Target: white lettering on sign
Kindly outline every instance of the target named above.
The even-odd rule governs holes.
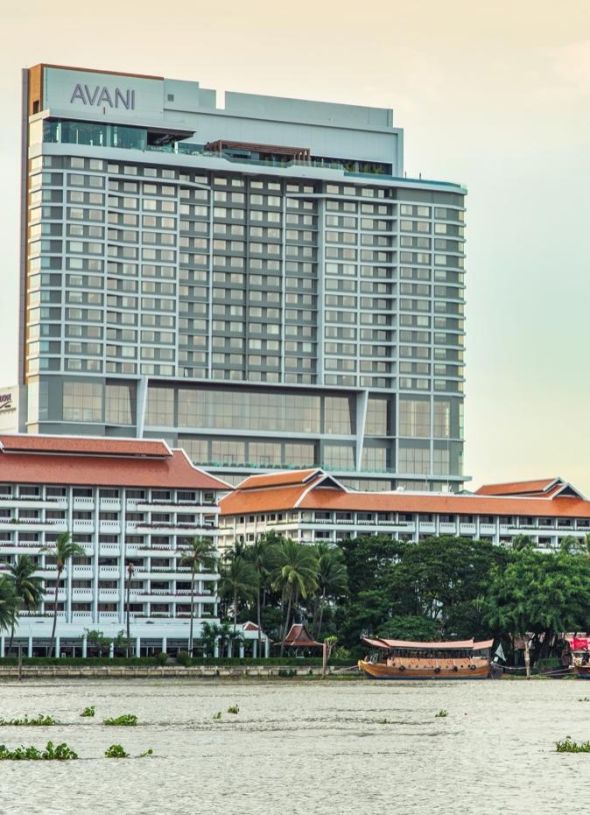
[[[76,84],[70,100],[71,105],[77,100],[86,105],[101,107],[107,106],[111,108],[117,108],[121,107],[130,110],[135,110],[135,90],[127,89],[124,91],[119,88],[110,89],[105,86],[97,86],[89,87],[88,85]]]

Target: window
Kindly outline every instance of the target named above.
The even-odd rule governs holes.
[[[430,401],[422,400],[401,399],[399,406],[399,432],[400,436],[404,436],[418,438],[426,438],[430,436]]]
[[[99,383],[65,382],[63,386],[63,420],[68,421],[99,422],[103,421],[103,394],[102,387]]]

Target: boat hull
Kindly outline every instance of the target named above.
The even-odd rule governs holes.
[[[578,665],[574,668],[578,678],[587,680],[590,679],[590,665]]]
[[[490,664],[486,663],[478,665],[458,667],[457,670],[442,668],[438,670],[430,666],[407,666],[389,666],[383,663],[374,663],[359,659],[357,667],[371,679],[384,680],[466,680],[487,679],[490,675]]]

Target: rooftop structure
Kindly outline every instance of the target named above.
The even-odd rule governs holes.
[[[185,449],[192,461],[235,483],[251,472],[324,465],[351,486],[382,490],[401,487],[459,490],[463,480],[464,188],[458,184],[405,177],[402,134],[388,109],[227,92],[222,104],[213,92],[196,82],[40,64],[24,72],[23,108],[21,323],[19,389],[6,392],[4,419],[31,433],[165,438],[171,446]]]
[[[348,489],[333,476],[318,468],[246,479],[221,501],[220,532],[223,548],[231,546],[237,541],[252,542],[261,533],[273,530],[301,542],[335,541],[364,534],[390,534],[400,539],[417,540],[435,535],[454,535],[491,541],[498,544],[510,544],[516,535],[528,535],[539,548],[556,548],[564,537],[573,536],[582,540],[590,531],[590,502],[570,484],[560,478],[504,485],[483,486],[474,494],[439,494],[401,490],[389,492],[359,492]]]

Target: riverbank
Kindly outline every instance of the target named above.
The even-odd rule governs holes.
[[[349,669],[330,666],[324,678],[321,666],[270,665],[266,666],[256,665],[244,666],[202,665],[185,667],[178,665],[156,666],[148,665],[30,665],[23,664],[20,669],[18,665],[0,665],[0,680],[57,678],[72,679],[194,679],[203,678],[220,679],[275,679],[291,678],[364,679],[363,675],[353,666]]]

